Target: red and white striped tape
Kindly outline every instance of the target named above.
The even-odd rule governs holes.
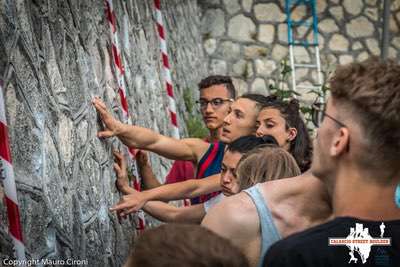
[[[124,76],[125,71],[123,66],[122,57],[120,51],[120,49],[117,32],[117,28],[115,12],[114,12],[112,0],[105,0],[106,8],[106,14],[110,27],[110,35],[112,43],[112,52],[113,60],[116,70],[118,86],[118,92],[120,96],[121,105],[124,119],[124,121],[128,121],[129,116],[128,109],[128,103],[126,98],[126,94]]]
[[[22,236],[22,229],[20,221],[19,207],[12,163],[8,135],[8,129],[6,120],[5,105],[2,85],[0,80],[0,169],[1,176],[0,178],[3,182],[5,195],[5,202],[7,209],[7,213],[9,225],[9,231],[13,241],[17,260],[25,260],[25,248]]]
[[[166,36],[162,18],[161,5],[160,0],[154,0],[154,4],[156,12],[156,25],[159,36],[160,43],[160,47],[162,59],[164,72],[164,76],[169,103],[169,107],[170,119],[173,129],[173,138],[180,139],[177,117],[176,104],[174,96],[173,88],[170,69],[169,61],[166,42]],[[190,206],[190,200],[184,198],[184,206]]]
[[[120,98],[120,102],[123,114],[123,121],[126,123],[131,124],[131,118],[128,111],[128,102],[126,97],[126,93],[124,75],[124,68],[118,40],[117,29],[117,22],[113,6],[112,0],[105,0],[106,8],[106,14],[110,27],[110,34],[112,42],[112,53],[114,65],[115,66],[118,85],[118,91]],[[134,188],[139,191],[141,190],[140,184],[140,180],[135,160],[136,153],[133,148],[126,148],[125,154],[129,154],[129,157],[134,161],[131,165],[132,172],[135,177],[133,183]],[[137,229],[141,231],[145,229],[145,219],[143,211],[140,210],[138,213],[138,218]]]
[[[161,52],[162,59],[164,72],[164,76],[169,103],[169,107],[170,118],[173,129],[173,137],[179,140],[179,130],[177,120],[177,115],[176,106],[173,89],[171,76],[170,69],[169,61],[165,36],[165,32],[162,17],[160,0],[154,0],[154,4],[156,12],[156,22],[157,30],[159,35]]]

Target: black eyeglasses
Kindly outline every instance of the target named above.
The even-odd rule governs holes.
[[[217,109],[222,106],[225,102],[233,102],[233,99],[232,99],[215,98],[208,101],[204,99],[197,100],[196,103],[199,104],[201,109],[206,109],[209,103],[210,103],[213,109]]]
[[[325,112],[326,108],[326,104],[324,103],[319,102],[318,99],[313,103],[312,108],[312,114],[311,112],[312,120],[313,124],[318,128],[321,124],[324,119],[325,116],[329,118],[335,122],[342,127],[347,127],[345,124],[339,121]]]

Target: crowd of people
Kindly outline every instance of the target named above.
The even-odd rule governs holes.
[[[127,125],[114,118],[100,98],[94,98],[93,103],[101,118],[105,128],[98,132],[98,138],[116,137],[126,145],[138,149],[137,162],[145,189],[139,192],[129,186],[126,162],[122,153],[115,151],[116,184],[123,196],[111,210],[124,217],[141,209],[166,224],[144,232],[136,242],[126,262],[127,266],[308,266],[400,266],[400,65],[392,61],[372,58],[362,62],[339,66],[329,81],[329,95],[325,101],[317,100],[312,106],[312,118],[317,135],[312,141],[300,111],[299,102],[295,99],[285,101],[273,95],[249,94],[237,96],[230,76],[212,75],[200,81],[198,105],[209,135],[206,139],[190,138],[177,140],[135,125]],[[175,161],[163,184],[154,176],[146,150]],[[171,205],[168,200],[190,199],[191,205],[179,207]],[[340,245],[331,244],[331,239],[340,237],[344,240]],[[354,235],[356,230],[362,229],[367,235]]]

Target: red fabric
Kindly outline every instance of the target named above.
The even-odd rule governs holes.
[[[185,180],[192,179],[195,177],[195,172],[194,167],[192,162],[188,161],[176,160],[173,164],[167,176],[166,177],[166,182],[164,183],[168,184],[185,181]]]

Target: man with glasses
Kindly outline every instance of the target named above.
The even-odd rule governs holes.
[[[124,124],[111,116],[107,109],[106,105],[97,97],[92,101],[101,118],[104,123],[105,129],[97,133],[98,138],[107,138],[115,136],[127,146],[151,151],[167,158],[173,159],[188,160],[192,161],[197,167],[197,178],[200,178],[212,176],[218,180],[225,146],[240,137],[248,135],[255,134],[256,126],[256,119],[260,109],[264,105],[265,105],[271,100],[263,95],[255,94],[245,94],[236,99],[230,106],[230,113],[224,118],[223,129],[220,137],[220,141],[215,143],[208,143],[203,140],[196,138],[188,138],[179,140],[161,135],[149,129],[133,125]],[[142,207],[148,200],[166,200],[186,198],[192,198],[184,193],[191,192],[196,196],[201,195],[192,187],[201,187],[198,182],[192,183],[193,179],[185,182],[166,185],[135,194],[130,194],[124,197],[128,202],[132,203],[131,210],[136,211]],[[174,196],[180,196],[175,199]]]
[[[229,113],[230,106],[236,97],[235,89],[232,80],[229,76],[214,75],[204,78],[199,84],[199,100],[196,101],[197,106],[201,113],[204,122],[209,131],[209,136],[204,139],[210,143],[218,142],[224,119]],[[195,178],[195,169],[191,161],[175,160],[165,180],[167,185],[168,184],[180,182]],[[151,189],[160,186],[161,184],[156,178],[153,173],[147,157],[143,151],[138,155],[141,165],[140,171],[144,182],[145,189]],[[213,196],[212,195],[202,197],[202,200],[206,200]],[[193,202],[203,202],[198,200],[193,200]]]
[[[319,126],[318,135],[314,143],[314,159],[310,171],[326,185],[332,204],[334,220],[289,237],[273,245],[265,257],[264,266],[273,267],[300,266],[349,266],[349,262],[356,262],[352,266],[400,266],[400,203],[398,203],[400,178],[400,65],[392,61],[383,62],[375,58],[362,62],[338,67],[330,82],[331,96],[326,106],[314,105],[314,121]],[[350,245],[333,243],[331,238],[338,238],[342,240],[354,239]],[[387,238],[382,240],[377,243],[378,238]]]

